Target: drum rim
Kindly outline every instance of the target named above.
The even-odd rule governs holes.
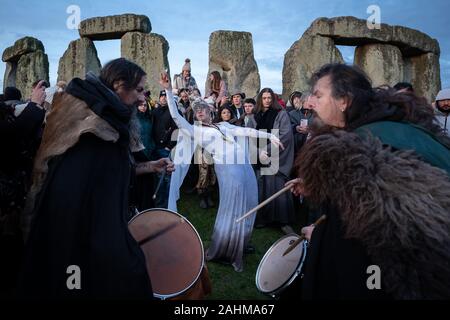
[[[269,254],[273,251],[272,249],[280,242],[286,238],[292,236],[296,236],[299,238],[301,237],[295,233],[292,233],[285,235],[277,240],[267,251],[264,255],[260,262],[258,266],[257,271],[255,278],[255,282],[258,290],[262,293],[273,296],[275,296],[282,291],[291,284],[297,278],[298,274],[302,267],[305,259],[308,240],[303,240],[302,245],[303,249],[301,257],[294,271],[288,279],[281,286],[274,290],[270,291],[265,291],[260,287],[259,278],[261,271],[261,265],[266,259]]]
[[[200,243],[201,249],[201,266],[199,272],[191,284],[184,289],[178,292],[166,295],[153,292],[154,296],[163,300],[178,296],[189,290],[197,282],[200,277],[203,270],[205,264],[204,259],[205,261],[203,242],[197,230],[187,218],[180,214],[176,212],[169,209],[163,208],[152,208],[141,211],[135,215],[129,220],[128,225],[140,215],[152,211],[166,211],[171,213],[177,215],[185,220],[191,226],[198,238]],[[150,279],[150,274],[149,277]]]

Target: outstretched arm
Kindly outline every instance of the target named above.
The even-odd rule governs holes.
[[[281,147],[281,149],[284,149],[284,147],[280,140],[274,135],[270,133],[258,130],[252,128],[235,126],[231,125],[226,126],[229,128],[234,136],[244,136],[258,138],[270,139],[272,143]]]
[[[167,97],[168,105],[171,116],[179,129],[182,129],[189,133],[192,137],[194,134],[194,128],[183,116],[179,114],[178,109],[175,103],[169,78],[165,72],[161,74],[160,82],[161,86],[165,89]]]

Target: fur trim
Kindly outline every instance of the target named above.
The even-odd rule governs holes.
[[[450,299],[450,180],[445,171],[423,162],[411,151],[395,151],[383,146],[379,140],[373,137],[363,139],[356,134],[343,131],[336,131],[332,133],[316,136],[304,146],[297,162],[299,176],[304,179],[305,189],[314,201],[329,201],[336,206],[340,213],[346,237],[359,240],[366,247],[370,259],[381,268],[382,287],[396,299]]]
[[[27,198],[22,225],[25,237],[27,237],[32,218],[31,215],[34,208],[36,199],[45,181],[48,171],[48,164],[50,160],[56,156],[61,155],[78,142],[81,135],[85,133],[90,133],[94,134],[101,139],[107,141],[116,142],[119,137],[119,133],[90,109],[85,102],[66,93],[55,93],[52,111],[48,114],[46,126],[43,135],[42,141],[34,162],[33,175],[33,182]]]

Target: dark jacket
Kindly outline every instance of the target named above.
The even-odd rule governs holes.
[[[306,119],[310,119],[304,115],[300,110],[295,109],[289,112],[289,116],[291,123],[292,130],[294,138],[294,143],[295,155],[298,152],[306,141],[308,134],[306,133],[299,133],[296,129],[296,128],[299,124],[300,126],[301,120]]]
[[[241,117],[240,116],[244,114],[244,110],[243,107],[236,108],[236,106],[235,105],[230,103],[229,107],[230,107],[231,110],[234,117],[235,118],[237,119]],[[237,110],[239,110],[239,116],[238,118],[238,114]]]
[[[167,105],[163,106],[159,105],[158,107],[153,110],[153,117],[154,121],[152,131],[153,139],[157,148],[161,149],[166,148],[172,149],[176,144],[176,140],[174,141],[171,140],[173,131],[178,128],[177,127],[171,116]]]
[[[152,153],[155,148],[155,143],[153,139],[153,133],[152,135],[153,127],[153,118],[152,114],[153,110],[147,110],[144,113],[139,111],[136,113],[140,125],[140,129],[141,135],[140,133],[142,143],[145,147],[144,153],[146,157],[150,159]]]

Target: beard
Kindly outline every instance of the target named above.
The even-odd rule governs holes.
[[[441,112],[447,115],[450,114],[450,106],[446,105],[444,106],[440,106],[438,102],[437,104],[437,109]]]
[[[333,127],[327,124],[318,116],[316,112],[312,111],[312,113],[308,126],[312,135],[321,135],[319,134],[327,133],[336,129],[336,128]]]
[[[142,150],[145,149],[144,145],[142,144],[141,135],[141,127],[137,114],[138,111],[137,106],[134,106],[131,108],[132,112],[129,125],[130,141],[130,146],[131,152],[137,152]]]

